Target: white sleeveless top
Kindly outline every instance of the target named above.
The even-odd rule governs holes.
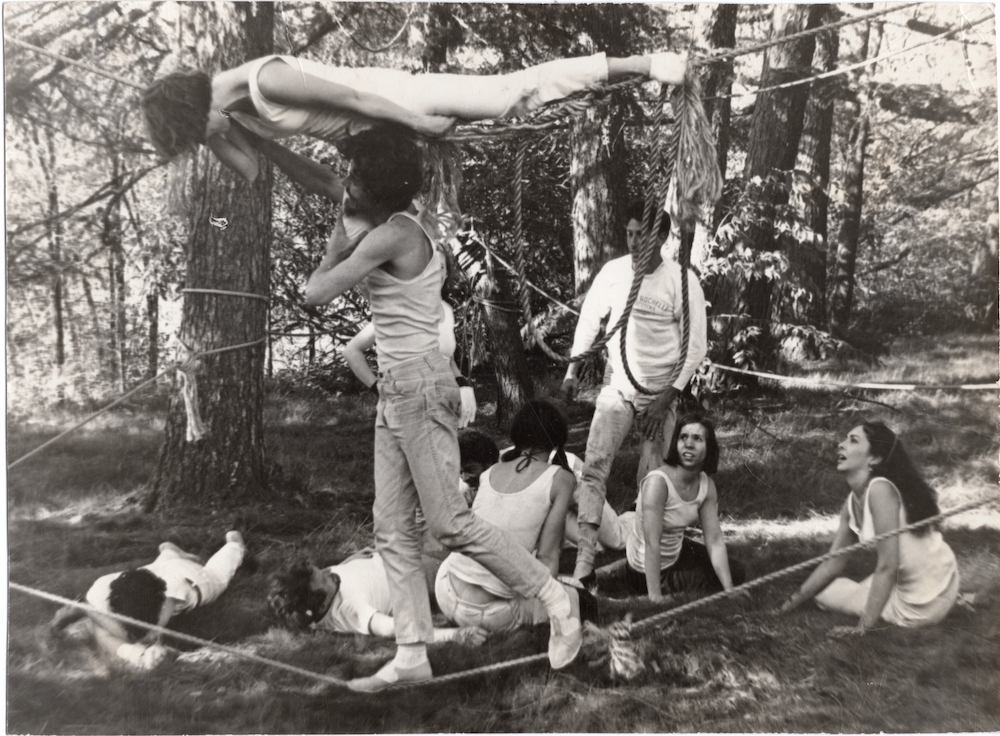
[[[637,499],[633,523],[629,526],[626,541],[626,556],[628,563],[633,569],[643,572],[646,568],[646,545],[643,530],[643,514],[642,493],[651,477],[655,475],[663,478],[667,486],[668,494],[663,512],[663,522],[660,543],[660,569],[665,570],[675,563],[680,553],[685,528],[700,522],[699,509],[707,497],[708,477],[703,471],[700,475],[699,490],[694,500],[686,501],[680,497],[666,472],[658,469],[652,471],[643,479]]]
[[[392,215],[389,220],[402,217],[412,220],[420,227],[431,246],[432,255],[422,273],[410,280],[398,279],[380,268],[373,270],[364,280],[373,316],[378,366],[383,373],[403,361],[438,351],[440,346],[440,324],[444,316],[444,311],[441,290],[444,282],[446,265],[423,216],[400,212]]]
[[[886,607],[893,609],[883,613],[883,617],[899,625],[919,625],[927,613],[926,609],[943,597],[953,597],[952,593],[957,591],[957,563],[952,550],[944,540],[939,530],[932,528],[921,534],[905,532],[899,535],[899,565],[892,597]],[[862,518],[858,521],[849,495],[847,501],[850,527],[862,542],[871,541],[876,535],[869,503],[870,490],[873,482],[880,480],[890,484],[900,501],[899,522],[900,527],[908,524],[900,492],[897,487],[885,478],[873,478],[867,486],[863,500]]]
[[[551,506],[551,494],[554,478],[561,467],[554,465],[548,468],[528,486],[515,493],[499,493],[492,487],[489,470],[481,475],[481,485],[473,503],[473,511],[477,516],[502,530],[517,544],[534,554],[537,550],[540,535]],[[517,594],[479,563],[460,553],[452,552],[442,565],[448,573],[465,582],[479,587],[498,597],[513,598]]]

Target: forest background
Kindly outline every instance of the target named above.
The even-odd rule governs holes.
[[[253,187],[237,182],[202,152],[188,172],[197,207],[171,213],[166,196],[175,172],[157,158],[144,133],[135,87],[183,66],[220,70],[267,53],[290,53],[337,65],[373,65],[420,71],[504,72],[556,58],[603,51],[621,56],[668,48],[702,56],[852,19],[889,5],[202,3],[5,3],[6,338],[8,453],[13,460],[145,381],[172,374],[182,344],[199,351],[253,342],[250,348],[203,358],[197,375],[206,439],[186,442],[187,416],[174,379],[156,383],[51,452],[9,471],[8,509],[12,576],[69,595],[97,570],[145,556],[155,532],[212,547],[222,517],[262,536],[262,571],[300,546],[334,557],[369,540],[371,461],[353,439],[370,432],[370,403],[339,357],[338,348],[370,318],[364,300],[354,292],[319,310],[302,307],[304,280],[318,262],[337,211],[269,170]],[[710,361],[720,365],[801,375],[940,382],[995,381],[997,324],[997,124],[995,19],[990,4],[912,3],[893,12],[701,67],[702,91],[726,184],[723,199],[687,239],[710,302]],[[567,353],[575,320],[573,311],[602,263],[625,252],[623,204],[648,192],[666,130],[651,124],[659,103],[655,84],[615,92],[541,135],[493,131],[456,143],[462,164],[462,228],[452,247],[463,274],[454,288],[460,364],[478,387],[481,427],[496,434],[526,396],[551,394],[561,372],[527,338],[519,308],[512,223],[522,209],[532,316],[553,348]],[[815,397],[704,367],[693,383],[699,398],[740,441],[729,462],[759,474],[732,474],[727,509],[733,520],[803,518],[836,510],[837,489],[820,501],[796,499],[802,462],[813,468],[835,432],[880,401],[890,420],[922,448],[939,480],[957,494],[986,494],[997,476],[995,408],[968,398]],[[24,729],[43,728],[36,693],[48,693],[50,651],[30,643],[11,651],[13,699]],[[918,727],[920,710],[900,694],[889,722],[867,707],[850,717],[804,709],[799,729]],[[996,724],[996,666],[965,685],[983,699],[934,723],[978,730]],[[85,716],[88,687],[54,722],[125,732],[128,712]],[[988,589],[996,577],[996,530],[973,535],[975,583]],[[630,730],[648,722],[574,720],[560,708],[577,699],[562,692],[552,729]],[[659,662],[694,672],[687,686],[717,688],[726,665]],[[779,452],[785,476],[766,466],[759,443],[767,433],[804,442]],[[626,451],[609,494],[622,509],[633,500]],[[523,200],[512,195],[513,163],[519,140],[529,140]],[[342,170],[333,145],[295,139],[294,149]],[[823,548],[822,533],[759,563],[790,561]],[[231,640],[265,630],[258,611],[216,636]],[[516,683],[504,681],[515,709],[490,723],[501,731],[521,724]],[[683,727],[694,710],[647,714],[653,728]],[[13,621],[25,631],[50,609],[32,602]],[[274,716],[254,712],[238,730],[278,730]],[[570,409],[580,443],[592,407],[585,399]],[[211,287],[262,295],[266,301],[183,292]],[[736,679],[759,696],[774,693],[743,670]],[[762,716],[742,728],[783,730],[787,723]],[[332,729],[315,712],[291,729]],[[956,437],[941,437],[930,413],[958,428]],[[382,728],[423,731],[420,721],[402,720]],[[354,729],[380,723],[361,708]],[[197,727],[227,730],[221,715]],[[166,730],[192,728],[191,721],[168,721]],[[209,218],[225,216],[231,226],[221,231]],[[585,375],[600,378],[599,357]],[[530,641],[498,644],[516,652]]]

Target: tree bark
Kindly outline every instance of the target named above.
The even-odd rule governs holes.
[[[789,254],[794,269],[801,274],[802,285],[808,289],[811,297],[801,312],[790,315],[794,321],[820,326],[825,322],[826,308],[826,270],[828,250],[828,222],[831,149],[835,93],[839,80],[829,79],[813,82],[805,114],[805,122],[798,156],[797,169],[804,171],[808,178],[794,186],[791,197],[793,205],[812,234],[812,242],[802,242]],[[836,29],[817,34],[814,67],[821,72],[833,71],[838,65],[839,33]],[[828,9],[821,19],[822,24],[832,19]]]
[[[159,361],[159,296],[158,289],[155,285],[146,297],[147,336],[148,342],[146,377],[151,378],[157,374]]]
[[[856,114],[849,136],[849,151],[845,168],[843,191],[844,195],[843,215],[839,232],[830,303],[829,328],[834,335],[843,335],[850,320],[853,298],[857,253],[860,236],[864,191],[864,172],[875,86],[871,79],[874,70],[864,66],[857,74],[858,101],[855,108]],[[878,55],[882,38],[882,23],[869,23],[864,24],[861,33],[861,45],[862,61]]]
[[[167,509],[196,505],[240,504],[269,494],[263,442],[263,389],[267,302],[240,296],[186,293],[179,338],[194,351],[211,350],[255,341],[255,345],[204,357],[197,373],[199,406],[208,434],[198,442],[185,441],[186,417],[181,398],[173,398],[167,419],[164,441],[151,484],[150,504]],[[191,200],[190,231],[187,253],[187,288],[210,288],[269,296],[269,245],[271,230],[271,169],[266,163],[254,185],[244,183],[203,150],[199,153]],[[270,52],[273,46],[273,3],[189,6],[202,31],[217,34],[217,57],[203,60],[203,69],[228,68]],[[226,218],[229,226],[224,230],[210,224],[210,217]]]
[[[484,320],[490,345],[490,354],[497,387],[497,406],[495,420],[498,427],[505,428],[520,407],[534,396],[534,385],[525,354],[519,326],[520,311],[514,293],[516,286],[505,272],[488,265],[486,273],[476,284],[476,296],[482,307]]]
[[[570,136],[571,155],[570,182],[572,197],[571,215],[573,224],[575,293],[579,295],[586,292],[600,268],[609,260],[627,253],[623,216],[627,196],[625,163],[628,157],[624,134],[624,107],[616,94],[607,105],[592,107],[573,121]],[[578,18],[597,48],[605,51],[608,56],[624,56],[632,53],[628,41],[628,8],[605,5],[595,6],[581,5]]]
[[[115,190],[104,209],[103,216],[102,241],[108,255],[108,266],[110,301],[110,325],[108,345],[109,369],[111,379],[119,393],[124,393],[126,384],[126,325],[126,297],[125,260],[122,242],[121,198],[123,194],[121,187],[120,158],[115,154],[112,164]]]

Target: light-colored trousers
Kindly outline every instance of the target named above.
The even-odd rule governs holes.
[[[428,531],[446,547],[474,559],[524,598],[534,598],[550,576],[547,567],[497,528],[473,514],[459,488],[459,454],[457,431],[461,403],[460,392],[447,360],[438,352],[408,360],[387,369],[379,382],[380,393],[375,430],[375,501],[373,506],[375,541],[384,563],[390,589],[398,644],[434,642],[428,589],[421,565],[422,536],[415,516],[418,505],[423,511]]]
[[[627,399],[620,391],[606,385],[598,396],[588,438],[583,472],[579,487],[579,522],[600,526],[604,512],[607,479],[615,457],[632,427],[636,414],[650,402],[653,397],[638,397],[634,400]],[[663,435],[652,441],[642,438],[636,481],[637,488],[648,472],[662,465],[676,423],[676,403],[671,409],[663,428]]]

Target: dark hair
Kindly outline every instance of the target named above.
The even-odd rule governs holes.
[[[681,464],[677,447],[680,434],[684,427],[693,424],[700,424],[706,429],[706,456],[701,470],[707,474],[713,474],[717,472],[720,452],[714,425],[710,420],[698,413],[690,413],[681,417],[675,425],[670,444],[665,460],[666,464],[675,467]]]
[[[488,436],[478,430],[470,429],[465,429],[458,432],[458,439],[460,455],[460,464],[464,465],[471,462],[476,462],[486,467],[494,465],[499,460],[499,451],[495,442]]]
[[[562,411],[554,404],[546,400],[530,400],[522,406],[511,421],[508,434],[515,446],[506,452],[501,459],[505,461],[510,461],[533,450],[556,451],[555,464],[570,470],[564,447],[568,437],[568,422]]]
[[[202,71],[185,71],[173,73],[154,81],[142,93],[140,104],[149,137],[159,153],[168,160],[194,149],[197,145],[205,143],[205,133],[211,108],[212,90],[211,78]]]
[[[374,202],[396,212],[406,210],[423,185],[423,158],[421,150],[411,135],[405,128],[383,124],[366,130],[348,138],[337,145],[341,152],[352,164],[352,174],[368,191]]]
[[[304,558],[298,560],[285,570],[274,574],[270,577],[267,603],[272,614],[280,625],[294,630],[307,628],[325,613],[323,609],[326,597],[325,592],[311,589],[313,567],[312,562]]]
[[[110,583],[109,605],[110,611],[152,624],[157,624],[166,596],[166,582],[148,569],[138,568],[123,572]],[[123,622],[129,642],[140,639],[148,633],[148,629],[137,625]]]
[[[628,205],[626,209],[626,225],[628,220],[636,220],[639,224],[643,223],[645,208],[645,203],[641,200],[633,200]],[[659,232],[659,237],[664,239],[669,236],[671,229],[671,219],[669,214],[664,210],[662,216]],[[650,227],[655,223],[655,218],[657,213],[655,209],[651,212],[651,218]]]
[[[872,468],[872,478],[885,478],[897,487],[901,496],[907,522],[912,524],[940,513],[936,492],[923,479],[913,464],[897,435],[881,421],[864,422],[861,426],[870,444],[870,454],[879,460]],[[930,527],[924,527],[915,533],[926,533]]]

